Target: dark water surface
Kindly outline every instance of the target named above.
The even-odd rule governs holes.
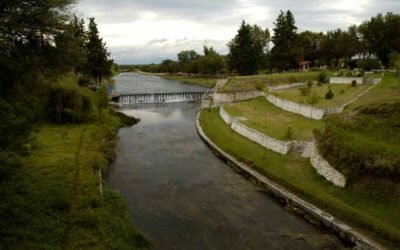
[[[107,177],[108,184],[123,196],[126,201],[135,226],[153,242],[157,249],[320,249],[324,248],[333,249],[337,248],[339,243],[335,238],[320,231],[303,220],[291,214],[273,199],[234,171],[215,156],[200,139],[195,128],[195,115],[199,108],[199,104],[187,103],[185,104],[147,105],[125,107],[121,108],[126,114],[141,118],[141,122],[133,127],[121,129],[119,133],[120,138],[117,147],[117,157]],[[142,81],[146,81],[147,77],[141,76]],[[191,87],[182,84],[180,88]],[[131,81],[136,81],[135,75]],[[154,77],[149,83],[153,83]]]

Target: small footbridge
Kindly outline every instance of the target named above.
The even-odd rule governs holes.
[[[211,90],[207,90],[203,91],[179,92],[150,93],[129,93],[111,94],[112,102],[117,103],[121,105],[131,104],[148,103],[166,103],[179,102],[196,101],[200,101],[209,97]]]

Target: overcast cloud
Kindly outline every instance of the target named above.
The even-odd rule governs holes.
[[[345,29],[352,24],[358,24],[379,13],[393,12],[400,13],[400,0],[261,0],[81,0],[76,7],[77,13],[83,17],[95,17],[98,24],[101,35],[105,40],[114,60],[120,64],[158,63],[163,59],[167,58],[176,59],[176,55],[180,50],[195,49],[200,53],[203,45],[213,46],[216,50],[223,54],[227,53],[226,44],[235,34],[242,20],[271,30],[274,22],[280,11],[290,9],[294,14],[299,30],[325,31],[337,28]]]

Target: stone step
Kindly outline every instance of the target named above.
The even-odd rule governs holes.
[[[301,156],[301,157],[306,158],[310,158],[311,156],[312,151],[313,147],[313,143],[311,142],[312,143],[308,143],[308,144],[305,148]]]

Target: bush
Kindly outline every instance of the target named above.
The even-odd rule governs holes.
[[[328,91],[325,95],[325,99],[328,99],[326,100],[331,99],[334,97],[334,93],[332,91],[330,87],[329,87]]]
[[[326,82],[326,81],[328,77],[328,75],[326,71],[321,71],[318,75],[317,80],[322,83],[325,82]]]
[[[312,87],[313,83],[311,80],[308,80],[306,83],[307,87],[310,88]]]
[[[310,93],[310,88],[308,87],[301,87],[303,88],[299,88],[299,90],[302,96],[308,96]]]
[[[349,70],[346,74],[346,77],[353,77],[353,73],[350,71]]]
[[[289,83],[294,83],[298,82],[298,79],[294,76],[290,76],[288,79]]]
[[[75,85],[62,83],[57,83],[51,88],[49,96],[49,108],[50,106],[49,115],[51,120],[57,123],[77,123],[82,122],[88,119],[93,108],[93,102],[89,94],[85,92]]]
[[[355,81],[354,79],[351,84],[352,87],[356,87],[357,83],[356,79]]]
[[[255,86],[256,90],[261,91],[263,90],[265,86],[264,83],[261,82],[263,81],[257,80],[254,86]]]
[[[293,134],[294,134],[292,127],[288,127],[286,132],[286,136],[285,137],[290,140],[291,139],[293,138]]]

